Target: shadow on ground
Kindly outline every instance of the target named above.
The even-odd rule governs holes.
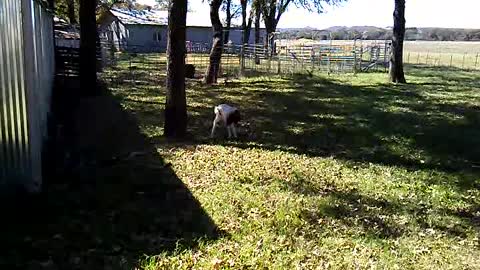
[[[64,124],[67,136],[57,136],[55,152],[49,155],[50,169],[46,178],[45,192],[35,197],[21,198],[13,204],[3,204],[2,221],[0,226],[2,243],[0,261],[0,268],[5,269],[131,269],[143,255],[154,255],[177,248],[193,248],[198,239],[212,240],[221,236],[219,229],[192,194],[158,153],[149,140],[140,132],[136,120],[123,110],[121,106],[106,90],[101,96],[81,99],[64,107],[65,117],[57,122]],[[65,159],[64,150],[70,152],[70,158]],[[69,117],[67,111],[75,111]],[[72,127],[67,123],[76,123]]]
[[[405,167],[409,169],[433,169],[452,172],[456,171],[472,172],[480,161],[480,149],[473,145],[480,145],[480,107],[473,102],[479,98],[479,88],[474,82],[480,81],[479,74],[463,70],[412,66],[407,69],[408,79],[413,83],[404,85],[392,85],[388,83],[368,82],[352,85],[346,80],[339,80],[335,77],[311,76],[300,74],[281,77],[262,77],[258,79],[234,81],[207,88],[196,80],[189,81],[187,94],[189,107],[189,128],[193,138],[191,143],[220,143],[244,148],[257,147],[282,150],[315,156],[332,156],[357,162],[368,162]],[[141,120],[142,129],[156,131],[148,135],[162,145],[161,133],[164,96],[164,89],[159,86],[158,81],[164,81],[164,76],[142,79],[136,84],[125,85],[123,80],[117,83],[114,92],[121,102]],[[223,102],[238,106],[243,112],[242,135],[239,140],[230,142],[223,140],[212,141],[207,138],[213,117],[212,107]]]
[[[480,108],[477,102],[480,98],[480,88],[474,83],[480,81],[480,74],[464,70],[407,66],[409,84],[397,85],[379,81],[382,76],[378,74],[359,75],[359,79],[298,74],[290,76],[267,76],[233,81],[207,87],[195,80],[189,80],[187,90],[190,140],[176,145],[162,139],[164,90],[157,82],[165,77],[147,78],[139,84],[124,84],[119,80],[113,92],[116,98],[140,120],[141,129],[153,140],[157,147],[167,149],[194,144],[207,144],[283,151],[311,156],[330,157],[346,161],[353,167],[369,167],[371,163],[398,167],[410,173],[430,173],[432,177],[425,177],[425,185],[440,185],[468,197],[468,190],[480,188],[480,148]],[[425,224],[426,211],[434,211],[440,217],[445,215],[465,219],[466,223],[478,228],[478,203],[474,200],[461,199],[471,208],[442,209],[432,205],[424,205],[421,199],[406,202],[370,197],[366,194],[333,190],[314,190],[309,181],[285,187],[291,191],[307,195],[316,194],[328,197],[328,202],[314,213],[306,213],[308,220],[308,215],[319,215],[334,218],[351,227],[357,216],[364,217],[362,223],[357,225],[376,237],[397,237],[403,235],[404,226],[396,224],[394,220],[382,220],[383,216],[405,212],[416,217],[413,221],[421,228],[433,228],[454,235],[463,236],[463,228],[442,228],[442,222],[435,224]],[[213,117],[213,107],[220,103],[228,103],[240,108],[243,116],[239,140],[208,139]]]

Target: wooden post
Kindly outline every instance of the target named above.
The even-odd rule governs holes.
[[[299,57],[301,57],[301,71],[305,70],[304,69],[304,45],[302,44],[300,48],[300,52]]]
[[[475,70],[477,67],[479,55],[479,53],[477,53],[475,63]]]
[[[360,48],[360,58],[359,67],[360,71],[362,69],[363,55],[363,44],[361,41]]]
[[[387,65],[385,64],[387,61],[387,42],[385,39],[384,44],[384,59],[383,64],[384,68],[384,72],[387,72]],[[403,62],[403,59],[402,60]]]
[[[332,41],[330,38],[330,44],[328,56],[328,73],[331,73],[331,57]]]
[[[255,42],[253,49],[254,61],[256,65],[257,63],[257,56],[256,49],[257,45]]]
[[[354,60],[353,67],[353,71],[355,75],[357,72],[357,61],[356,46],[356,39],[354,39],[353,52]]]
[[[246,44],[243,43],[241,48],[240,55],[240,75],[243,76],[245,72],[245,50]]]
[[[406,63],[409,63],[410,59],[410,51],[407,55],[407,59]]]
[[[277,53],[276,58],[277,56],[277,74],[280,74],[281,72],[281,53],[279,53],[281,52]]]
[[[464,53],[462,63],[462,70],[464,67],[465,63],[465,59],[466,53]]]
[[[452,67],[453,59],[453,55],[451,55],[450,60],[450,65],[448,66]]]
[[[270,50],[265,53],[267,53],[268,61],[268,73],[272,72],[271,71],[271,65],[273,54],[272,49],[273,51],[272,45],[271,47],[270,45],[268,50]]]
[[[417,66],[419,64],[420,54],[421,53],[417,53]]]

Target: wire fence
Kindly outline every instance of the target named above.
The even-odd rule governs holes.
[[[219,69],[218,78],[228,79],[243,76],[321,72],[326,73],[351,73],[375,71],[380,72],[387,72],[391,53],[391,41],[377,41],[369,42],[352,40],[339,43],[328,42],[305,44],[298,44],[281,41],[277,41],[268,47],[263,44],[246,44],[242,45],[229,43],[223,45],[220,63],[214,63]],[[166,64],[167,56],[163,47],[153,48],[139,48],[127,50],[120,50],[102,38],[98,46],[98,70],[109,69],[123,70],[116,73],[123,82],[136,83],[146,76],[155,76],[166,73]],[[440,67],[453,67],[471,70],[480,70],[480,53],[466,53],[460,54],[448,53],[409,52],[404,53],[404,62],[410,64]],[[198,42],[186,42],[186,62],[194,71],[188,77],[202,78],[210,63],[211,44]],[[57,49],[61,63],[60,67],[64,67],[76,76],[78,72],[78,48],[69,48],[62,47]],[[159,53],[146,53],[143,51],[163,51]]]
[[[342,73],[367,71],[372,70],[386,70],[389,59],[391,44],[389,43],[359,46],[354,41],[352,44],[336,45],[321,44],[315,45],[275,45],[267,48],[264,44],[246,44],[242,45],[224,44],[221,63],[219,63],[221,76],[233,76],[237,74],[243,75],[251,73],[264,73],[277,74],[311,72],[317,71],[326,72],[342,72]],[[209,63],[209,53],[210,49],[208,44],[190,44],[187,45],[187,54],[186,63],[193,65],[198,69],[205,69]]]
[[[431,52],[405,52],[404,55],[404,62],[408,64],[424,65],[428,66],[441,67],[453,67],[470,70],[480,70],[480,53],[453,53]]]

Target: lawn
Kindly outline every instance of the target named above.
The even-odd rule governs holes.
[[[125,111],[136,118],[140,129],[186,187],[221,233],[218,237],[178,237],[176,247],[153,252],[147,251],[137,258],[141,269],[459,269],[480,269],[480,86],[480,74],[459,69],[433,68],[409,66],[406,70],[408,85],[390,85],[384,73],[349,75],[300,74],[285,76],[260,76],[240,79],[210,87],[203,86],[198,80],[189,80],[187,91],[189,119],[189,137],[184,141],[170,141],[163,138],[164,62],[158,63],[133,70],[118,68],[105,74],[110,89]],[[213,117],[213,106],[224,102],[239,106],[243,115],[239,140],[226,140],[222,134],[213,140],[208,137]],[[173,205],[180,218],[191,215],[180,206]]]

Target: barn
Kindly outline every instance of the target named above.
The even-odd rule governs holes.
[[[108,11],[104,12],[99,21],[99,30],[102,37],[113,44],[117,50],[121,50],[139,52],[165,52],[167,44],[168,20],[168,12],[156,10],[141,10],[143,11],[120,9],[113,8]],[[187,15],[187,21],[186,38],[188,42],[203,44],[209,46],[212,42],[212,35],[213,33],[211,25],[202,25],[198,23],[195,17],[200,15],[190,11]],[[230,31],[229,40],[234,44],[241,44],[242,36],[242,29],[234,26]],[[250,35],[249,43],[252,43],[254,38],[254,32],[252,28]],[[266,32],[262,27],[260,36],[262,41]]]

